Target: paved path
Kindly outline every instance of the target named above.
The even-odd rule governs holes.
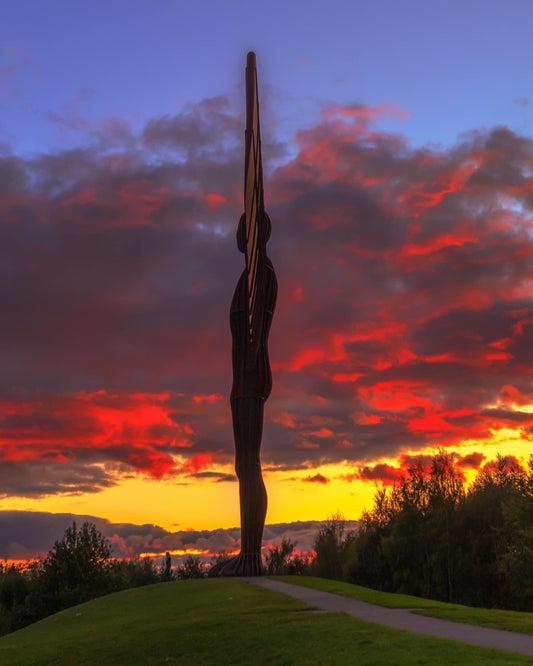
[[[525,634],[482,627],[422,616],[413,613],[408,609],[390,609],[331,593],[260,577],[251,577],[242,579],[273,591],[280,592],[328,612],[343,612],[366,621],[414,633],[452,640],[475,645],[509,651],[533,657],[533,636]]]

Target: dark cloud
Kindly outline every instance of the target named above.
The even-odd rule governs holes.
[[[240,528],[171,532],[152,524],[138,525],[127,523],[112,523],[107,520],[93,516],[70,514],[53,514],[45,512],[0,511],[0,558],[23,559],[42,557],[52,548],[55,541],[61,538],[66,528],[74,522],[79,526],[86,521],[92,522],[112,544],[114,557],[138,557],[147,553],[157,558],[163,556],[168,549],[173,555],[175,565],[188,552],[193,552],[206,560],[216,553],[237,551],[240,547]],[[282,538],[287,538],[296,544],[298,551],[306,552],[312,550],[316,535],[322,523],[318,521],[300,521],[293,523],[267,524],[264,529],[263,548],[281,543]],[[346,529],[355,529],[359,523],[346,520]]]
[[[376,131],[371,122],[394,108],[326,107],[317,125],[298,133],[290,153],[272,137],[264,145],[267,205],[274,225],[269,249],[281,287],[270,344],[275,386],[267,408],[262,457],[270,468],[311,470],[318,464],[347,460],[371,476],[379,459],[423,448],[481,441],[512,423],[527,436],[530,421],[524,406],[532,404],[533,256],[531,213],[533,209],[532,140],[503,127],[468,133],[451,150],[411,149],[405,138]],[[233,448],[228,396],[231,375],[228,307],[243,264],[233,236],[242,208],[242,122],[222,97],[201,102],[178,116],[151,119],[138,134],[118,120],[87,130],[92,138],[86,147],[24,159],[4,150],[0,155],[0,302],[3,325],[0,330],[0,460],[14,472],[2,475],[3,493],[19,495],[97,491],[125,474],[232,480],[215,466],[232,462]]]
[[[146,124],[142,136],[143,143],[150,148],[164,151],[175,150],[182,153],[186,159],[197,158],[199,154],[205,152],[222,161],[226,157],[229,150],[240,148],[240,143],[242,139],[242,125],[240,119],[232,114],[228,100],[223,96],[205,100],[193,106],[190,112],[171,117],[167,116],[151,120]]]
[[[306,477],[302,479],[303,482],[312,483],[316,483],[321,485],[325,485],[329,483],[330,479],[319,473],[315,474],[316,475]]]
[[[373,466],[364,466],[356,473],[344,476],[343,479],[347,481],[359,480],[376,482],[380,482],[386,484],[394,484],[402,478],[403,472],[399,469],[384,463],[379,463]]]
[[[476,452],[457,458],[456,463],[459,467],[463,467],[475,469],[479,469],[482,463],[486,458],[484,454],[480,452]]]
[[[64,460],[57,462],[43,460],[37,461],[27,460],[23,462],[5,461],[0,462],[0,499],[8,497],[21,496],[36,498],[57,494],[76,495],[97,492],[116,484],[120,472],[119,468],[106,470],[99,466],[81,461],[75,461],[74,457],[68,462],[64,456],[58,456]]]
[[[223,482],[237,482],[237,477],[233,474],[227,474],[216,472],[208,471],[203,472],[199,472],[191,475],[192,478],[199,479],[207,479],[212,480],[218,483]]]
[[[342,480],[350,482],[357,480],[370,481],[388,485],[394,485],[403,479],[407,479],[413,473],[428,475],[434,467],[435,463],[439,461],[439,456],[436,451],[435,455],[425,454],[402,454],[399,458],[399,467],[383,463],[361,467],[354,473],[341,476]],[[478,470],[486,459],[485,453],[475,452],[462,456],[455,451],[449,449],[447,452],[448,458],[440,460],[447,465],[451,464],[454,468],[456,477],[465,481],[463,468]],[[495,461],[488,461],[482,469],[492,470],[496,468],[499,463]],[[518,464],[516,459],[512,456],[504,456],[502,464],[506,465],[508,461]]]

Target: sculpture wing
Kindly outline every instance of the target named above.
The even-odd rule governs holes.
[[[260,227],[264,214],[261,150],[256,60],[254,52],[250,52],[247,57],[246,82],[245,181],[246,257],[246,264],[248,284],[248,314],[250,341],[256,340],[258,332],[254,330],[254,315],[256,311],[258,284],[258,270],[260,261],[261,245]]]

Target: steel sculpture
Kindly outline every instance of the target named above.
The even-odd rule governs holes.
[[[230,321],[232,337],[233,384],[231,394],[231,405],[235,446],[235,468],[239,483],[241,530],[241,552],[225,564],[214,567],[211,575],[226,576],[256,576],[262,573],[261,545],[267,507],[267,495],[262,476],[260,450],[262,436],[264,404],[271,392],[272,380],[267,343],[277,295],[277,283],[273,266],[265,250],[271,231],[271,223],[264,206],[256,58],[254,52],[247,55],[246,78],[246,104],[244,212],[240,219],[237,232],[237,248],[245,254],[245,268],[237,284],[230,310]]]

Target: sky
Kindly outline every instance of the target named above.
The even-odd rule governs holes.
[[[248,50],[257,52],[266,203],[273,225],[268,251],[278,277],[279,295],[270,338],[273,390],[266,407],[262,459],[269,500],[267,524],[320,521],[339,510],[352,521],[371,505],[377,483],[394,483],[411,462],[443,448],[468,480],[499,453],[527,461],[533,436],[533,187],[531,3],[527,2],[312,2],[125,1],[80,3],[23,1],[4,6],[0,40],[0,515],[4,525],[41,525],[52,541],[59,536],[52,514],[94,516],[112,525],[152,525],[168,534],[234,528],[239,522],[229,398],[231,376],[229,304],[244,263],[234,238],[243,207],[244,69]],[[14,557],[32,549],[8,529],[0,550]]]

